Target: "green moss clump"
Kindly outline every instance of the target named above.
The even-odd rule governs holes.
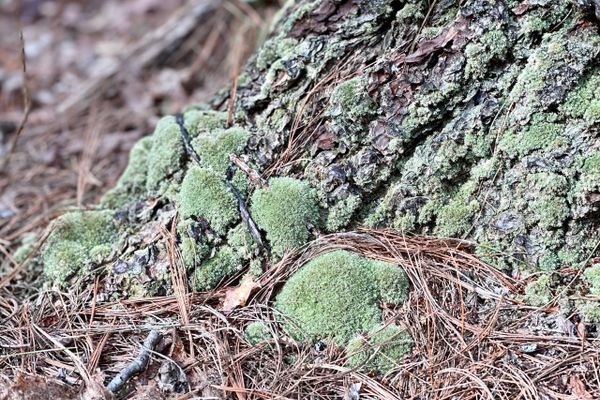
[[[331,96],[330,101],[331,108],[329,112],[333,116],[339,116],[357,122],[374,113],[376,108],[375,104],[368,94],[366,89],[367,85],[365,77],[356,77],[342,83],[335,88]]]
[[[543,306],[549,303],[553,299],[550,287],[550,278],[548,274],[541,274],[537,280],[530,283],[526,286],[525,290],[525,294],[524,301],[529,304],[536,306]]]
[[[122,207],[125,203],[133,197],[140,197],[146,193],[146,185],[148,170],[148,156],[153,143],[152,137],[148,136],[139,140],[132,148],[129,155],[129,162],[125,170],[117,182],[116,186],[104,195],[101,201],[102,206],[113,209]]]
[[[468,79],[470,77],[477,78],[482,78],[485,74],[491,61],[496,57],[501,56],[504,54],[508,46],[508,40],[505,34],[499,30],[492,30],[482,35],[479,42],[470,44],[466,46],[465,53],[467,59],[467,63],[465,69],[465,75]]]
[[[196,136],[203,132],[209,132],[218,129],[224,129],[227,121],[227,113],[222,111],[206,110],[192,109],[185,111],[184,116],[185,127],[192,136]]]
[[[241,223],[229,231],[227,239],[228,244],[231,246],[242,259],[247,260],[251,258],[256,250],[257,246],[250,232],[245,224]]]
[[[539,269],[543,271],[550,272],[554,271],[560,266],[561,262],[558,256],[553,252],[550,251],[546,253],[539,259],[538,264]]]
[[[437,215],[436,226],[436,233],[441,236],[452,237],[466,232],[471,226],[471,221],[476,212],[479,210],[479,204],[477,200],[471,198],[471,194],[478,188],[474,181],[469,181],[462,186],[457,195],[446,205],[442,207]]]
[[[577,163],[579,167],[576,171],[579,175],[575,188],[574,194],[579,205],[583,207],[583,214],[588,213],[592,210],[586,211],[590,206],[590,203],[588,197],[590,193],[598,192],[600,189],[600,151],[596,150],[593,150],[588,154],[578,157]]]
[[[107,256],[112,248],[112,244],[116,239],[116,228],[111,213],[107,211],[78,211],[65,214],[55,220],[51,226],[51,233],[48,237],[42,249],[41,258],[43,262],[45,275],[56,284],[64,285],[70,276],[85,270],[90,265],[90,259],[96,257],[94,261],[98,261],[98,257]]]
[[[581,301],[576,303],[577,308],[583,318],[583,321],[587,323],[596,324],[600,323],[600,303],[596,301]]]
[[[350,356],[347,362],[350,367],[355,368],[360,366],[362,370],[369,371],[376,371],[384,374],[396,366],[401,358],[412,350],[413,345],[413,341],[409,333],[402,327],[395,325],[389,325],[384,327],[378,326],[370,332],[368,340],[361,336],[357,336],[350,341],[346,349],[347,352]]]
[[[600,99],[596,99],[592,101],[591,101],[586,110],[584,114],[584,119],[589,125],[594,124],[600,122]]]
[[[251,213],[259,227],[267,232],[267,238],[275,255],[282,256],[284,252],[303,245],[308,241],[310,233],[306,224],[318,224],[319,212],[315,192],[307,182],[287,177],[271,178],[268,188],[260,188],[254,192],[251,202]]]
[[[208,221],[212,229],[221,234],[225,234],[228,226],[237,220],[239,216],[236,199],[227,186],[223,178],[210,169],[196,166],[191,166],[187,172],[183,180],[178,198],[183,218],[196,217],[203,217]]]
[[[194,149],[200,157],[203,166],[211,168],[224,178],[227,170],[231,163],[229,156],[231,154],[239,155],[243,150],[250,135],[247,131],[241,128],[235,127],[234,128],[213,130],[208,135],[200,135],[191,142]]]
[[[590,293],[597,296],[600,296],[600,264],[597,264],[588,268],[584,271],[584,275],[590,286]]]
[[[179,126],[176,122],[174,117],[168,116],[161,119],[158,123],[152,137],[152,146],[149,151],[148,156],[148,170],[146,183],[147,193],[157,193],[161,191],[161,185],[170,180],[168,178],[180,170],[184,148]]]
[[[305,265],[288,280],[277,297],[275,307],[290,320],[285,322],[284,327],[292,336],[299,340],[318,340],[330,338],[340,345],[344,345],[359,332],[368,331],[381,322],[381,312],[378,305],[383,301],[392,299],[396,305],[406,298],[407,281],[402,272],[395,274],[383,264],[346,251],[335,251],[316,257]],[[399,271],[396,266],[391,266]]]
[[[408,281],[405,273],[401,268],[394,264],[380,261],[371,261],[372,278],[375,280],[376,284],[380,291],[380,299],[384,302],[391,304],[400,304],[407,298],[408,292]]]
[[[271,339],[272,337],[270,330],[268,326],[265,322],[259,321],[255,321],[250,324],[245,328],[244,333],[244,338],[247,342],[253,346],[263,341]]]
[[[575,89],[569,92],[565,101],[560,109],[564,114],[572,118],[583,118],[587,122],[592,123],[597,120],[596,117],[600,116],[599,111],[600,103],[600,68],[595,68]]]
[[[559,174],[545,173],[534,173],[527,176],[527,189],[531,194],[531,199],[528,204],[529,213],[526,221],[532,225],[536,224],[545,229],[560,228],[569,216],[570,209],[567,203],[567,191],[569,187],[568,183],[565,177]]]
[[[13,259],[18,263],[23,263],[33,252],[36,248],[36,241],[37,237],[35,233],[30,232],[23,235],[21,242],[21,246],[16,249],[12,255]]]
[[[351,220],[352,216],[362,203],[361,196],[351,194],[345,199],[340,201],[331,207],[327,215],[326,225],[326,229],[331,232],[336,231],[346,226]]]
[[[207,291],[213,289],[226,277],[241,269],[242,265],[240,259],[232,248],[228,246],[224,246],[219,249],[213,257],[207,260],[198,267],[195,272],[193,282],[193,287],[199,291]]]

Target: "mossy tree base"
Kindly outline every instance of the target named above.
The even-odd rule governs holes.
[[[209,106],[189,107],[181,120],[165,116],[152,136],[141,140],[132,151],[130,166],[96,211],[84,212],[78,239],[57,230],[41,256],[49,279],[66,286],[77,273],[84,285],[92,279],[75,265],[94,263],[106,274],[135,274],[114,265],[143,265],[144,279],[124,279],[119,296],[169,291],[168,271],[159,267],[167,258],[165,245],[151,232],[156,223],[169,226],[178,214],[177,243],[196,289],[206,291],[247,266],[257,276],[265,265],[322,233],[342,231],[364,224],[375,227],[393,227],[408,232],[470,239],[478,243],[477,255],[518,277],[540,270],[549,274],[562,268],[585,268],[598,254],[600,206],[600,38],[597,20],[569,0],[522,3],[514,0],[450,2],[435,2],[430,11],[424,1],[297,1],[283,9],[271,35],[238,78],[232,126],[227,125],[228,90],[216,95]],[[105,225],[115,224],[113,235],[99,239],[92,212],[111,216]],[[536,303],[547,299],[542,289],[553,281],[544,274],[526,294]],[[243,210],[255,221],[267,247],[256,246]],[[232,154],[269,183],[264,188],[229,158]],[[83,240],[72,261],[60,261],[70,257],[65,242]],[[596,292],[595,274],[584,274]],[[586,282],[576,290],[588,291]]]

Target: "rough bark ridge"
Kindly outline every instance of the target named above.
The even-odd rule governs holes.
[[[178,246],[196,289],[209,289],[247,264],[254,275],[287,250],[302,245],[320,232],[337,232],[364,224],[377,227],[388,226],[411,232],[476,240],[478,254],[491,263],[516,273],[581,266],[598,253],[598,224],[600,201],[600,157],[598,133],[600,118],[600,38],[593,12],[568,0],[497,1],[412,1],[292,1],[282,12],[270,37],[238,78],[232,127],[228,126],[229,90],[217,95],[210,106],[190,106],[180,118],[164,117],[152,136],[142,139],[132,151],[131,162],[118,185],[104,200],[99,211],[74,214],[90,226],[86,238],[71,228],[81,222],[58,219],[41,255],[49,278],[63,284],[92,266],[108,266],[107,294],[126,295],[161,293],[168,288],[167,257],[157,227],[168,223],[178,211]],[[255,222],[267,248],[260,247],[251,224]],[[113,234],[98,234],[114,224]],[[241,218],[246,210],[252,218]]]

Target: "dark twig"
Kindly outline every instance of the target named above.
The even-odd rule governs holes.
[[[128,380],[136,374],[144,370],[146,367],[150,358],[150,354],[153,349],[161,338],[160,333],[156,330],[151,330],[148,336],[144,342],[142,348],[138,357],[126,367],[120,371],[118,375],[113,378],[107,387],[108,390],[114,393],[118,391]]]
[[[198,164],[200,164],[200,157],[193,148],[191,144],[191,139],[184,122],[184,116],[180,113],[175,116],[176,121],[179,126],[182,139],[183,140],[185,149],[188,155]]]
[[[233,176],[234,169],[230,167],[227,172],[227,178],[226,182],[230,190],[238,201],[238,205],[241,217],[246,226],[250,232],[253,238],[257,245],[260,252],[262,252],[264,248],[264,245],[259,231],[248,210],[244,200],[241,195],[232,183],[231,180]]]
[[[244,161],[239,158],[234,154],[230,154],[229,158],[238,168],[248,176],[251,181],[260,186],[264,188],[268,187],[268,184],[266,180],[262,178],[258,172],[250,168]]]

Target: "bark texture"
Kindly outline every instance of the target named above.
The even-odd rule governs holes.
[[[178,213],[177,243],[195,289],[209,289],[246,265],[254,275],[289,249],[302,245],[320,233],[342,231],[363,224],[375,227],[389,226],[409,232],[474,240],[480,257],[499,267],[517,273],[581,266],[598,254],[600,191],[600,36],[593,5],[563,0],[472,0],[464,1],[307,0],[291,2],[282,11],[268,39],[238,78],[232,125],[227,124],[231,91],[225,89],[207,105],[189,107],[180,118],[164,117],[152,136],[142,139],[132,152],[131,164],[116,187],[99,207],[112,211],[119,239],[111,243],[91,238],[83,252],[96,255],[85,260],[78,254],[76,263],[54,250],[66,240],[56,228],[45,245],[43,258],[48,275],[62,285],[94,266],[105,266],[113,292],[127,296],[165,292],[169,282],[165,241],[156,233]]]

